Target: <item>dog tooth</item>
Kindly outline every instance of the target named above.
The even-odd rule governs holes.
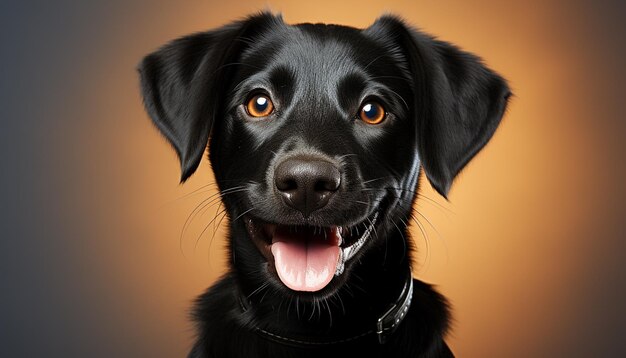
[[[337,227],[338,246],[341,246],[343,242],[342,231],[342,227]]]
[[[345,257],[344,253],[344,249],[340,249],[339,252],[339,257],[336,268],[335,275],[336,276],[338,276],[342,274],[345,268],[345,264],[344,257]]]

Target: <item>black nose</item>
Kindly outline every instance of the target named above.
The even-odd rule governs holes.
[[[341,176],[338,168],[333,164],[325,160],[302,157],[295,157],[283,161],[276,167],[274,178],[276,188],[286,204],[299,211],[307,218],[314,211],[326,206],[332,196],[339,188],[341,180]]]

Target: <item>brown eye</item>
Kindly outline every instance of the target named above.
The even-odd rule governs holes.
[[[367,102],[360,108],[359,115],[360,119],[366,123],[373,125],[381,123],[385,119],[386,115],[385,109],[379,103],[375,102]]]
[[[272,113],[274,107],[272,102],[268,96],[261,94],[251,97],[248,101],[246,107],[248,114],[254,117],[265,117]]]

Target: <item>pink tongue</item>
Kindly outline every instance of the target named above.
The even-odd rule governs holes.
[[[275,265],[280,280],[290,289],[298,291],[318,291],[325,287],[333,278],[339,258],[339,246],[336,227],[330,230],[328,239],[297,237],[297,233],[286,233],[277,231],[274,235],[271,251],[274,257]]]

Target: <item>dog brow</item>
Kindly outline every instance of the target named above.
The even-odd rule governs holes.
[[[342,78],[337,84],[337,89],[336,87],[338,101],[343,110],[350,109],[353,107],[358,106],[359,97],[362,94],[366,87],[366,80],[364,76],[358,73],[350,73]]]
[[[279,92],[285,102],[289,103],[293,97],[296,78],[294,72],[286,66],[282,65],[278,65],[270,70],[269,77],[269,81],[273,88],[278,92]]]

